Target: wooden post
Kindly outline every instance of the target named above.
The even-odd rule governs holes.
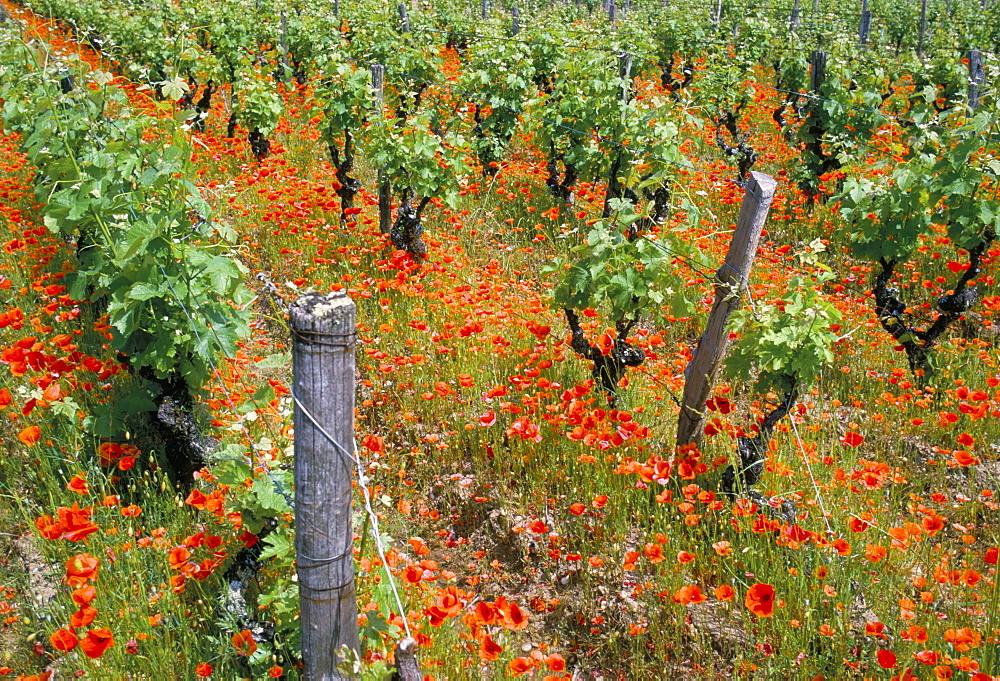
[[[406,33],[410,30],[407,12],[405,5],[402,3],[398,3],[398,9],[400,20],[401,32]]]
[[[981,88],[985,83],[985,73],[983,63],[982,55],[979,50],[973,49],[969,51],[968,60],[969,77],[968,98],[968,104],[971,116],[980,105],[981,92]]]
[[[489,0],[482,0],[481,7],[481,17],[484,21],[488,19],[489,9]]]
[[[631,80],[631,71],[634,55],[628,52],[623,52],[619,54],[619,76],[622,81],[621,88],[621,98],[622,104],[628,104],[630,98]]]
[[[792,12],[790,19],[790,30],[795,31],[799,27],[800,23],[800,0],[795,0]]]
[[[871,13],[868,9],[868,0],[862,0],[862,6],[859,28],[859,41],[861,46],[866,46],[868,42],[869,38],[871,22]]]
[[[378,188],[379,226],[382,233],[388,233],[391,227],[391,184],[385,179],[383,170],[379,169],[377,178]],[[371,65],[371,71],[372,87],[375,94],[376,106],[376,115],[380,122],[384,117],[384,66],[376,63]]]
[[[294,415],[295,549],[299,592],[304,678],[313,681],[345,678],[335,669],[338,662],[337,649],[344,644],[358,652],[359,646],[354,575],[352,513],[351,515],[353,461],[337,447],[337,443],[353,456],[355,393],[355,304],[343,293],[305,293],[290,306],[290,325],[292,336]]]
[[[519,11],[517,7],[514,7],[511,12],[512,16],[512,23],[511,32],[512,36],[517,36],[519,33]]]
[[[814,50],[811,54],[809,61],[811,66],[810,81],[810,92],[814,94],[819,94],[821,86],[825,80],[825,70],[827,58],[827,53],[822,50]]]
[[[334,14],[335,17],[339,18],[339,0],[334,0],[333,10]]]
[[[608,5],[608,21],[610,22],[612,30],[614,29],[617,22],[617,8],[615,0],[609,0]]]
[[[735,230],[724,265],[716,272],[715,302],[692,359],[687,368],[683,402],[679,419],[677,441],[678,446],[694,442],[700,444],[703,432],[705,405],[711,393],[715,377],[728,343],[727,321],[739,304],[741,291],[746,285],[758,245],[759,239],[775,193],[776,183],[772,177],[758,172],[751,172]]]
[[[714,12],[713,21],[717,27],[721,24],[722,6],[722,0],[717,0]]]
[[[280,28],[281,32],[280,41],[282,52],[280,61],[282,65],[281,74],[282,79],[286,84],[290,82],[291,66],[289,56],[288,27],[287,14],[283,8],[280,17]]]
[[[920,57],[924,57],[924,45],[926,37],[927,21],[927,0],[921,0],[921,15],[918,42],[918,53]]]
[[[416,658],[415,651],[417,644],[416,640],[410,636],[400,641],[395,650],[395,662],[397,678],[401,681],[423,681],[424,677]]]

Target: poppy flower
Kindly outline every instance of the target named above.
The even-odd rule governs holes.
[[[53,648],[62,652],[68,652],[77,646],[79,640],[75,633],[69,629],[59,629],[50,636],[50,643]]]
[[[721,585],[715,589],[715,595],[718,600],[723,601],[732,601],[736,592],[731,585]]]
[[[854,431],[849,431],[838,439],[844,445],[850,447],[856,447],[862,444],[864,440],[864,436]]]
[[[98,571],[100,564],[100,560],[88,554],[79,554],[67,560],[66,567],[66,583],[73,588],[84,586],[87,582],[96,580]]]
[[[485,661],[493,661],[497,660],[499,655],[503,652],[503,648],[495,642],[492,639],[489,635],[483,637],[480,643],[480,651],[479,649],[480,658]]]
[[[897,663],[897,657],[892,651],[885,649],[880,649],[877,653],[876,658],[879,665],[885,669],[890,669],[896,667]]]
[[[104,628],[88,631],[80,642],[80,647],[86,656],[92,659],[100,658],[114,643],[113,635],[109,628],[105,627]]]
[[[86,473],[80,473],[71,478],[67,486],[67,489],[81,495],[86,495],[89,491],[89,487],[86,480]]]
[[[96,590],[94,586],[89,584],[76,589],[72,593],[72,599],[74,603],[80,606],[84,605],[93,601],[96,596]]]
[[[775,592],[772,585],[761,583],[757,583],[750,587],[747,592],[745,600],[745,607],[759,617],[769,617],[773,615],[774,601]]]
[[[74,628],[80,628],[88,626],[95,620],[98,610],[89,604],[82,604],[78,610],[71,615],[70,620],[70,625]]]
[[[210,664],[202,662],[204,663],[199,663],[196,667],[195,672],[197,676],[202,678],[211,676],[213,672],[213,668]]]
[[[503,620],[503,625],[507,628],[514,631],[522,630],[528,626],[528,616],[515,601],[504,604],[500,609],[500,614]]]
[[[253,638],[252,634],[249,630],[245,629],[231,636],[231,641],[233,646],[236,650],[237,655],[250,657],[257,649],[257,645]]]
[[[674,594],[672,598],[674,601],[682,605],[703,603],[707,599],[702,592],[700,587],[696,585],[686,585],[679,588]]]
[[[21,430],[18,437],[21,442],[28,446],[32,446],[37,443],[40,438],[40,428],[34,425],[33,426],[29,426]]]

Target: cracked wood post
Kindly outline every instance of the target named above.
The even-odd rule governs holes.
[[[926,38],[927,26],[927,0],[921,0],[921,10],[918,45],[918,54],[922,59],[924,56],[924,47]]]
[[[391,227],[391,184],[385,179],[383,170],[379,169],[377,174],[379,219],[380,232],[384,234],[388,233]],[[375,63],[370,66],[372,88],[375,94],[376,106],[376,118],[381,122],[384,117],[384,78],[385,70],[383,65]]]
[[[295,547],[300,603],[301,641],[305,680],[314,681],[345,679],[336,669],[339,659],[335,651],[343,645],[359,651],[358,612],[355,593],[352,514],[352,460],[326,437],[326,433],[353,456],[355,399],[355,304],[344,292],[324,295],[313,292],[300,296],[290,307],[290,326],[292,334],[294,417]]]
[[[827,58],[827,53],[822,50],[814,50],[811,54],[809,61],[811,67],[810,74],[810,93],[815,95],[819,94],[821,87],[825,80],[825,74]]]
[[[728,344],[727,322],[731,314],[739,305],[741,291],[746,285],[762,231],[775,193],[776,183],[772,177],[758,172],[751,172],[732,241],[724,263],[716,274],[715,300],[709,318],[687,369],[683,400],[678,425],[677,446],[693,443],[700,444],[703,431],[705,405],[711,393],[716,374]]]
[[[868,0],[862,0],[860,21],[859,28],[859,42],[861,46],[866,46],[868,42],[869,38],[872,14],[868,9]]]
[[[969,115],[971,117],[978,108],[980,104],[981,90],[985,82],[985,73],[983,64],[982,53],[976,49],[971,49],[968,54],[968,69],[969,75],[968,98]]]

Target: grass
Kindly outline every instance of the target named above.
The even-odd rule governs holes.
[[[427,225],[433,256],[417,269],[400,264],[377,231],[369,193],[359,223],[342,227],[315,190],[333,178],[303,112],[289,118],[278,141],[286,151],[261,164],[251,162],[243,146],[215,142],[196,156],[221,217],[241,233],[240,256],[252,270],[247,283],[261,292],[256,330],[202,401],[222,445],[254,446],[258,458],[246,478],[265,482],[263,458],[279,471],[289,457],[289,396],[259,402],[253,397],[268,380],[290,385],[289,367],[261,369],[257,359],[288,350],[279,307],[305,288],[346,288],[358,304],[359,442],[378,435],[381,448],[361,447],[409,624],[419,635],[421,665],[437,678],[505,678],[527,667],[536,675],[584,672],[622,678],[750,676],[785,678],[888,676],[910,666],[924,674],[996,670],[996,568],[983,559],[1000,541],[996,522],[997,356],[991,340],[953,340],[943,345],[933,392],[914,389],[902,355],[891,350],[865,296],[867,267],[846,257],[832,205],[805,211],[794,185],[783,181],[749,290],[756,303],[779,298],[809,243],[824,238],[840,290],[827,290],[848,319],[836,361],[775,432],[760,493],[796,504],[790,521],[716,495],[722,463],[697,478],[660,484],[623,471],[628,462],[670,457],[682,373],[708,306],[712,272],[689,273],[701,295],[700,317],[657,328],[643,323],[641,340],[656,357],[631,374],[619,408],[650,429],[649,437],[604,447],[619,425],[589,383],[589,369],[567,346],[565,320],[547,304],[552,281],[538,275],[544,265],[579,240],[594,207],[584,198],[554,221],[539,215],[553,205],[526,149],[495,179],[469,178],[483,186],[455,211],[435,210]],[[225,493],[221,516],[192,507],[164,476],[155,440],[136,430],[114,441],[148,441],[136,468],[121,472],[97,464],[98,440],[55,410],[15,418],[12,403],[3,432],[9,455],[0,459],[1,581],[13,606],[2,632],[6,667],[26,675],[48,667],[102,678],[167,669],[188,679],[205,663],[221,678],[296,675],[285,636],[297,626],[289,556],[267,560],[249,592],[251,617],[242,620],[222,605],[223,571],[178,585],[170,554],[198,532],[219,537],[230,561],[251,541],[243,532],[260,521],[251,488],[231,464],[217,460],[196,488]],[[95,625],[112,628],[116,644],[98,660],[53,651],[48,637],[76,611],[63,577],[66,560],[83,551],[99,558]],[[370,538],[358,563],[359,604],[370,626],[369,663],[388,657],[402,624]],[[703,202],[703,223],[689,235],[717,263],[723,257],[741,194],[733,185],[701,173],[681,178]],[[735,456],[732,436],[749,430],[776,397],[722,379],[716,390],[734,404],[701,449],[704,463]],[[73,258],[68,247],[55,245],[55,258],[36,262],[34,250],[4,252],[0,266],[29,318],[51,298],[32,285]],[[98,531],[82,543],[40,539],[34,519],[75,503],[93,506]],[[762,123],[755,141],[778,152],[761,169],[778,175],[794,166],[794,154]],[[690,129],[696,165],[730,176],[701,130]],[[489,617],[502,596],[529,612],[529,626],[519,630]],[[80,329],[80,347],[108,362],[85,314],[46,333]],[[84,413],[99,413],[98,403],[128,388],[120,375],[111,388],[71,393]],[[755,583],[775,587],[774,615],[759,618],[744,603]],[[467,601],[436,627],[429,613],[449,586],[461,589]],[[3,375],[20,408],[35,388],[25,376]],[[27,537],[41,571],[26,573],[13,536]],[[242,656],[231,638],[246,628],[255,637],[256,652]],[[30,447],[17,439],[22,426],[42,423],[43,439]],[[947,464],[963,447],[983,460],[977,467]],[[283,301],[266,296],[255,277],[258,271],[278,285]],[[937,268],[930,256],[913,271],[916,289]],[[85,473],[90,490],[81,496],[65,487],[77,473]],[[597,435],[592,443],[566,437],[577,425]],[[40,605],[31,600],[45,582],[56,594]],[[5,329],[5,347],[29,333]],[[753,120],[766,121],[766,102],[754,107]],[[359,178],[370,189],[374,170],[362,167]],[[886,557],[872,561],[869,546],[886,547]],[[857,447],[845,444],[848,431],[864,435]],[[547,334],[532,334],[528,321],[551,327]],[[210,559],[208,546],[196,545],[195,560]],[[120,514],[132,502],[142,508],[137,517]],[[35,221],[29,198],[17,204]],[[26,225],[4,221],[17,235]],[[600,317],[587,330],[603,330]]]

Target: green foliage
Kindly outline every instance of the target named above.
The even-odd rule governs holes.
[[[627,239],[622,230],[641,218],[632,211],[630,201],[616,201],[619,211],[616,224],[599,221],[591,229],[585,243],[575,248],[576,257],[570,265],[566,259],[557,259],[547,271],[564,273],[553,292],[553,305],[558,308],[584,309],[589,308],[606,310],[608,317],[616,322],[643,314],[661,321],[666,315],[687,316],[693,313],[694,302],[687,298],[687,286],[676,265],[679,259],[689,262],[697,257],[692,249],[668,232],[662,240],[644,236]]]
[[[0,36],[0,60],[4,64],[0,89],[5,127],[22,135],[22,148],[39,173],[38,195],[44,207],[44,222],[52,231],[77,240],[80,266],[66,277],[70,295],[80,299],[87,298],[105,305],[112,329],[112,348],[125,355],[135,372],[150,371],[158,380],[180,375],[192,390],[198,390],[210,376],[217,355],[234,356],[237,340],[247,332],[247,314],[236,307],[249,300],[238,260],[230,256],[225,228],[213,222],[210,210],[190,178],[191,148],[179,123],[168,122],[164,130],[155,119],[130,114],[123,94],[109,84],[106,74],[88,72],[83,64],[54,64],[51,57],[21,43],[20,37],[6,32]],[[67,93],[60,92],[60,81],[66,73],[81,86]],[[106,83],[92,89],[89,82]]]
[[[874,262],[883,260],[901,262],[909,260],[935,226],[943,226],[952,242],[960,248],[969,249],[981,243],[988,229],[1000,230],[1000,204],[988,187],[995,187],[1000,174],[1000,151],[995,138],[997,121],[995,111],[981,110],[972,120],[966,121],[963,113],[953,112],[947,119],[935,120],[919,128],[904,153],[904,159],[890,171],[872,176],[852,176],[846,180],[843,191],[838,197],[842,214],[848,224],[845,235],[851,251],[858,256]]]
[[[452,133],[447,133],[440,137],[431,131],[432,117],[424,111],[409,119],[401,126],[388,121],[374,123],[367,130],[367,145],[372,163],[382,169],[386,177],[401,192],[409,188],[418,196],[438,198],[451,208],[456,208],[459,195],[459,179],[466,171],[463,154],[457,151],[465,146],[464,140]]]
[[[813,277],[792,277],[788,283],[788,291],[778,303],[750,307],[744,306],[734,315],[734,328],[740,336],[725,364],[726,372],[731,376],[750,381],[756,373],[757,391],[763,393],[773,391],[783,395],[792,385],[806,387],[816,382],[824,369],[834,358],[833,345],[839,338],[838,333],[841,316],[835,305],[821,294],[819,285],[833,278],[831,274],[825,272]]]
[[[272,85],[267,82],[257,66],[247,63],[234,84],[234,94],[238,102],[238,117],[245,127],[259,132],[264,137],[270,136],[276,129],[283,110],[282,100]]]

